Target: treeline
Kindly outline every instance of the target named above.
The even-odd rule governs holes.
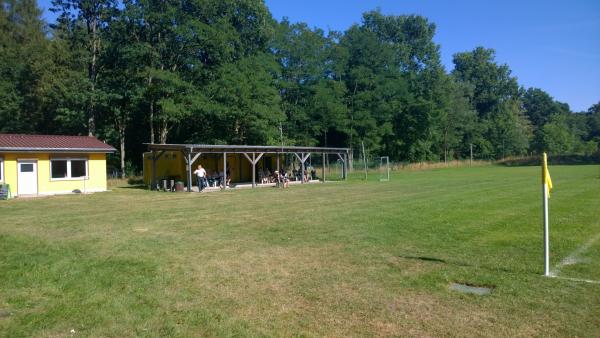
[[[52,11],[58,15],[56,22],[44,23],[35,0],[0,0],[0,133],[92,134],[116,146],[124,173],[140,163],[143,143],[270,144],[292,144],[351,147],[357,151],[363,143],[369,154],[390,156],[393,161],[437,161],[468,157],[471,144],[476,157],[488,159],[546,151],[555,154],[597,152],[600,139],[600,102],[585,112],[575,113],[539,88],[521,88],[507,65],[496,63],[493,49],[479,48],[454,55],[454,68],[449,74],[441,64],[439,46],[434,43],[435,25],[423,17],[414,15],[388,16],[376,11],[364,13],[362,21],[343,32],[328,32],[309,28],[305,23],[275,22],[262,0],[52,0]]]

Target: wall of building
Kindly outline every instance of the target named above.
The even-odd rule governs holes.
[[[9,184],[13,195],[18,196],[18,180],[17,161],[21,159],[37,160],[38,195],[46,195],[70,193],[77,189],[83,192],[98,192],[107,190],[106,161],[106,154],[101,153],[79,154],[71,154],[31,153],[0,153],[0,158],[3,158],[4,174],[4,183]],[[72,179],[52,180],[50,174],[50,158],[86,158],[88,161],[88,177],[85,179]]]

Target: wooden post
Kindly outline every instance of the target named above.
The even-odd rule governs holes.
[[[187,160],[188,176],[187,174],[188,180],[188,184],[187,191],[190,192],[192,191],[192,174],[191,170],[192,166],[192,162],[191,151],[188,151],[186,155],[187,156]]]
[[[151,190],[155,190],[156,188],[156,153],[153,149],[151,153],[152,159],[152,175],[151,186]]]
[[[227,153],[225,152],[224,151],[223,156],[224,157],[223,162],[224,167],[223,174],[223,189],[224,191],[227,187]]]
[[[252,153],[252,187],[255,188],[256,186],[256,170],[255,166],[256,164],[255,153]]]
[[[304,153],[301,153],[302,160],[301,163],[301,184],[305,184],[304,179],[305,164],[304,159]]]
[[[242,153],[248,160],[252,165],[252,187],[255,188],[256,186],[256,169],[255,167],[257,162],[261,159],[264,154],[265,153],[259,153],[258,157],[256,157],[256,153],[252,152],[252,158],[247,154],[249,153]]]
[[[322,155],[322,182],[325,183],[325,167],[326,159],[325,161],[326,156],[324,152]]]

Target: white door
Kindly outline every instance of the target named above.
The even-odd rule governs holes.
[[[18,195],[35,195],[38,193],[37,186],[38,188],[37,175],[37,162],[29,160],[19,160],[17,164],[18,166]]]

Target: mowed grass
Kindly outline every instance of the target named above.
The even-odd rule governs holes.
[[[294,186],[286,190],[271,188],[199,194],[152,192],[126,187],[92,195],[0,201],[0,337],[34,336],[49,337],[73,336],[114,337],[137,336],[600,336],[600,285],[541,276],[543,270],[540,168],[479,167],[393,173],[392,182],[379,182],[376,173],[368,183],[352,177],[348,182]],[[576,257],[576,264],[563,266],[559,276],[600,280],[600,212],[600,182],[598,166],[552,166],[551,171],[555,186],[550,202],[552,267],[587,242],[588,247]],[[447,289],[451,281],[495,287],[489,296],[463,294]]]

